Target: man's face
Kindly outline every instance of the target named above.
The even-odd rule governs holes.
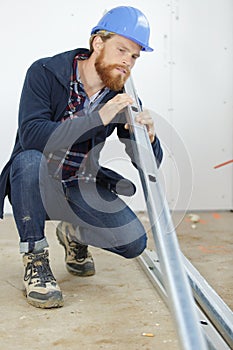
[[[97,72],[104,85],[111,89],[111,90],[118,91],[122,89],[126,80],[129,76],[130,72],[134,65],[136,60],[140,55],[140,46],[132,41],[118,35],[114,35],[114,36],[103,43],[102,49],[96,59],[95,66]]]

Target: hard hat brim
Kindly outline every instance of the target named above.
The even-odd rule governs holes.
[[[153,52],[154,50],[154,49],[148,46],[144,46],[146,45],[142,43],[141,42],[136,40],[136,39],[129,36],[118,33],[113,33],[121,36],[122,36],[134,42],[140,46],[141,46],[141,51],[148,52]],[[99,33],[97,32],[104,29],[103,28],[99,26],[96,26],[92,29],[91,34],[91,35]],[[104,30],[108,31],[107,27],[106,29],[105,27]],[[110,29],[109,31],[111,32]]]

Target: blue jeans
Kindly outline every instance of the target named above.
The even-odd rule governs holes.
[[[144,227],[135,214],[116,194],[101,186],[93,182],[88,182],[80,181],[78,185],[66,188],[63,188],[61,182],[49,176],[45,157],[39,151],[33,150],[26,150],[17,155],[13,161],[10,174],[11,194],[11,201],[15,220],[20,238],[20,252],[23,253],[27,252],[38,251],[48,246],[44,231],[46,219],[67,221],[73,224],[76,229],[77,238],[80,243],[99,247],[128,258],[133,258],[141,254],[146,247],[147,237]]]

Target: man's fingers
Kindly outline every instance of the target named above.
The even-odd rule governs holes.
[[[133,101],[131,97],[128,94],[124,93],[123,94],[119,94],[114,97],[110,100],[100,109],[99,114],[101,118],[104,125],[105,125],[109,124],[116,115],[118,113],[127,106],[133,103]]]
[[[149,112],[149,111],[144,110],[146,111],[141,112],[135,119],[136,121],[137,122],[141,124],[146,126],[151,143],[152,142],[154,141],[155,137],[154,121]]]

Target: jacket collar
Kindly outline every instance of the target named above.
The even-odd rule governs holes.
[[[88,54],[90,50],[82,48],[78,48],[80,49],[77,49],[61,53],[49,58],[47,58],[43,65],[43,66],[54,74],[61,84],[65,86],[67,88],[69,88],[70,79],[72,71],[72,65],[74,58],[77,54],[84,54],[82,53]]]

